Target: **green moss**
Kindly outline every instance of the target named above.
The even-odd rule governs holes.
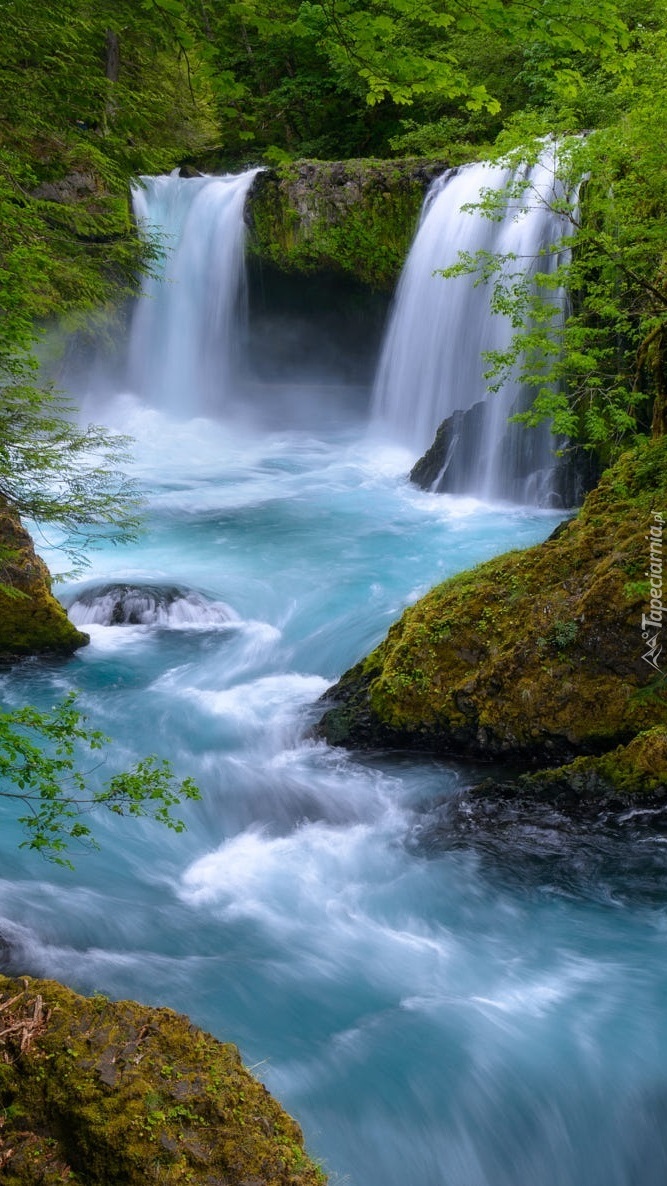
[[[446,166],[439,162],[358,161],[340,162],[295,162],[259,175],[250,202],[252,229],[250,252],[288,272],[338,271],[351,274],[376,289],[392,289],[402,267],[416,226],[427,182]]]
[[[220,1042],[168,1009],[151,1009],[132,1002],[111,1003],[103,998],[84,999],[53,981],[10,980],[0,976],[0,1006],[4,1004],[0,1057],[0,1110],[5,1122],[0,1131],[0,1163],[7,1186],[27,1186],[39,1181],[66,1181],[83,1186],[142,1186],[151,1181],[229,1186],[262,1186],[321,1186],[326,1180],[320,1168],[305,1155],[300,1128],[243,1066],[236,1046]]]
[[[487,780],[469,791],[470,800],[489,798],[501,794],[504,799],[544,801],[565,809],[578,809],[591,804],[606,810],[623,809],[638,798],[661,800],[667,795],[667,730],[659,726],[639,734],[629,743],[600,756],[582,756],[567,764],[523,775],[510,784]]]
[[[28,533],[21,526],[18,516],[5,505],[0,505],[0,660],[23,655],[69,653],[88,642],[88,636],[73,627],[62,607],[51,594],[49,573],[44,563],[37,556]]]
[[[667,686],[643,659],[642,615],[648,608],[646,585],[637,578],[645,573],[648,561],[647,535],[652,514],[667,506],[667,440],[643,443],[604,475],[597,489],[589,495],[578,517],[541,545],[492,560],[439,586],[406,611],[367,661],[345,674],[330,696],[339,703],[323,719],[320,729],[332,742],[349,744],[420,745],[443,752],[533,758],[546,755],[563,760],[612,748],[654,725],[667,725]]]
[[[612,793],[620,795],[643,795],[667,792],[667,731],[662,727],[655,727],[641,733],[626,746],[621,746],[598,758],[581,758],[574,761],[570,768],[574,774],[594,774]]]

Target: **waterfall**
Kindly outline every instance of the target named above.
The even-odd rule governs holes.
[[[134,213],[141,233],[158,242],[162,253],[152,276],[146,277],[133,319],[130,341],[130,381],[133,389],[160,409],[189,416],[219,411],[233,388],[238,366],[245,316],[244,227],[243,211],[247,194],[258,169],[239,175],[181,178],[176,171],[168,176],[142,177],[133,190]]]
[[[514,332],[507,318],[490,310],[490,289],[467,275],[448,279],[433,273],[456,262],[459,252],[513,253],[519,260],[531,260],[534,268],[547,269],[554,258],[539,253],[564,235],[565,217],[549,208],[549,197],[563,196],[554,179],[554,159],[545,151],[541,161],[523,173],[528,184],[523,196],[511,202],[503,216],[495,219],[461,209],[468,203],[478,203],[481,189],[500,189],[519,176],[510,170],[484,163],[467,166],[437,178],[426,197],[418,230],[401,277],[376,376],[373,399],[374,423],[418,453],[429,446],[440,423],[456,411],[465,412],[483,400],[482,415],[471,418],[474,443],[467,442],[465,466],[459,466],[453,489],[492,498],[498,497],[531,502],[547,501],[553,458],[553,440],[547,427],[530,431],[507,423],[508,416],[526,406],[530,395],[516,382],[507,382],[499,393],[487,394],[483,351],[506,349]]]

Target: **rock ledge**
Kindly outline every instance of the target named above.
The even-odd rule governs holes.
[[[167,1008],[149,1008],[131,1001],[111,1002],[103,997],[83,998],[54,981],[0,978],[0,1177],[5,1186],[67,1183],[71,1186],[143,1186],[150,1182],[187,1183],[196,1186],[322,1186],[326,1175],[305,1155],[300,1128],[243,1066],[236,1046],[219,1042]]]

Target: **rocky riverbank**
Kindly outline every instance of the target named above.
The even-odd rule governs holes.
[[[144,1186],[151,1182],[199,1184],[203,1186],[322,1186],[326,1175],[306,1156],[299,1127],[242,1064],[237,1048],[203,1033],[186,1018],[164,1008],[151,1008],[129,1001],[113,1003],[103,997],[83,998],[54,981],[0,978],[0,1177],[6,1186],[66,1183],[73,1186]]]
[[[663,525],[667,516],[667,442],[662,439],[641,445],[606,472],[575,518],[559,527],[546,542],[522,552],[511,552],[447,581],[406,611],[374,652],[346,673],[328,695],[328,706],[318,731],[333,744],[364,747],[406,747],[490,760],[506,760],[535,767],[556,767],[584,755],[596,756],[631,742],[642,730],[667,726],[667,697],[660,652],[661,613],[655,583],[661,570]],[[653,604],[654,624],[646,622]]]
[[[69,654],[89,641],[88,635],[76,629],[69,620],[65,611],[51,593],[51,577],[45,564],[36,554],[31,538],[21,524],[18,514],[5,503],[0,503],[0,660],[11,660],[20,656],[37,655]]]

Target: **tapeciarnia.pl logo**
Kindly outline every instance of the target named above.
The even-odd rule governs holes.
[[[663,541],[664,519],[662,512],[652,512],[649,533],[646,537],[649,544],[649,567],[645,575],[650,579],[650,608],[648,613],[642,614],[642,637],[648,648],[641,658],[660,674],[664,674],[659,664],[659,660],[662,650],[661,636],[663,625],[663,616],[667,611],[662,602],[663,590]]]

